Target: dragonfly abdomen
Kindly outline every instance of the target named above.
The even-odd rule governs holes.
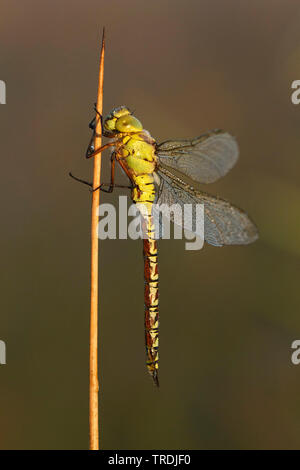
[[[157,242],[154,238],[154,225],[153,218],[151,215],[144,218],[143,229],[147,237],[143,240],[144,244],[144,251],[143,249],[144,259],[145,287],[144,293],[145,305],[145,338],[147,362],[146,362],[148,370],[156,385],[159,386],[158,377],[158,345],[159,341],[158,337],[159,317],[159,305],[158,294],[159,296],[158,283],[159,278],[158,271],[158,258]]]
[[[151,173],[146,175],[140,175],[134,178],[136,186],[133,191],[133,198],[139,205],[142,217],[143,245],[144,267],[144,276],[145,284],[144,291],[145,313],[145,334],[146,356],[146,362],[148,370],[154,381],[157,386],[159,385],[158,378],[158,332],[159,320],[158,297],[158,257],[157,242],[155,238],[155,229],[154,220],[152,214],[152,208],[155,195],[154,178]]]
[[[123,163],[126,167],[134,185],[132,192],[132,200],[137,203],[142,217],[143,243],[145,286],[144,290],[145,306],[145,328],[146,360],[147,368],[155,383],[158,387],[158,327],[159,323],[158,300],[158,274],[157,251],[157,243],[155,237],[155,230],[154,221],[152,215],[152,209],[156,196],[156,192],[154,182],[154,173],[157,163],[157,159],[155,153],[154,140],[147,131],[143,130],[128,140],[125,138],[122,150],[123,156]]]

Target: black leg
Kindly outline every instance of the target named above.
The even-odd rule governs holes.
[[[114,188],[120,188],[133,189],[133,186],[123,185],[114,184],[113,188],[111,185],[111,184],[106,183],[102,183],[101,185],[91,191],[92,192],[97,191],[99,189],[107,193],[112,193]],[[109,186],[109,188],[108,189],[104,189],[103,186]]]
[[[86,154],[86,158],[91,158],[100,153],[104,150],[110,147],[115,146],[115,142],[110,142],[102,146],[95,150],[94,147],[93,143],[94,139],[95,136],[93,135],[88,147]]]
[[[133,189],[133,187],[132,186],[124,185],[120,185],[116,184],[112,187],[111,183],[103,183],[98,187],[96,188],[91,190],[91,192],[93,192],[99,189],[105,192],[112,192],[114,187],[120,188]],[[69,176],[73,178],[75,180],[79,182],[89,186],[92,188],[93,184],[92,183],[82,179],[74,176],[71,172],[69,172]],[[103,186],[107,186],[109,187],[107,190],[103,188]]]
[[[95,130],[95,124],[96,118],[94,117],[89,124],[89,128],[93,130]]]
[[[71,172],[69,172],[69,176],[73,178],[75,180],[79,182],[87,185],[91,187],[93,186],[92,183],[88,182],[87,181],[74,176]]]
[[[106,131],[103,126],[103,117],[99,112],[97,109],[96,104],[95,102],[94,106],[94,110],[96,113],[96,115],[98,115],[101,122],[101,130],[102,136],[110,138],[110,137],[114,137],[114,133]],[[95,129],[95,123],[92,124],[94,125],[93,129]],[[95,117],[93,121],[97,119]]]
[[[103,124],[102,117],[102,116],[97,109],[96,104],[95,102],[94,105],[94,110],[99,117],[101,121],[101,126]]]
[[[94,110],[99,117],[99,118],[101,122],[101,126],[102,136],[104,131],[103,128],[103,118],[101,114],[99,112],[96,107],[96,102],[94,105]],[[95,131],[96,125],[96,117],[94,117],[89,124],[89,128]],[[97,136],[99,136],[98,133]]]

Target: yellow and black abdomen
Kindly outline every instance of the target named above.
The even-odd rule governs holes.
[[[152,214],[152,208],[155,198],[154,172],[156,167],[156,156],[154,150],[153,140],[147,131],[143,131],[126,141],[123,148],[123,153],[127,169],[129,170],[134,187],[132,191],[132,198],[139,206],[142,217],[143,247],[145,286],[144,292],[145,306],[145,338],[147,362],[147,368],[157,386],[159,385],[158,378],[158,332],[159,320],[158,297],[158,258],[157,242],[155,238],[155,231],[154,220]]]

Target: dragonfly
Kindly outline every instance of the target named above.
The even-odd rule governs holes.
[[[91,158],[108,148],[111,148],[111,178],[108,184],[102,183],[96,190],[111,192],[117,187],[130,187],[132,201],[137,204],[143,204],[147,209],[142,215],[144,271],[145,286],[144,291],[144,314],[146,357],[147,368],[156,386],[159,386],[158,372],[159,364],[158,352],[159,346],[159,295],[158,250],[154,216],[152,209],[155,204],[166,208],[178,203],[183,209],[185,204],[191,204],[193,208],[198,204],[204,205],[204,241],[211,245],[218,247],[226,245],[244,245],[254,242],[258,237],[258,231],[255,225],[244,211],[225,200],[196,189],[187,182],[187,178],[196,183],[208,184],[216,181],[227,174],[237,161],[239,153],[238,145],[235,138],[225,131],[218,129],[213,130],[191,139],[168,140],[158,144],[142,124],[126,106],[114,107],[104,120],[95,107],[96,116],[90,124],[93,134],[86,153],[86,158]],[[108,143],[96,149],[94,145],[96,123],[96,119],[101,119],[102,135],[110,139]],[[115,162],[119,164],[129,179],[129,186],[115,184]],[[172,211],[162,210],[163,215],[184,228],[186,223],[184,218],[176,217]],[[80,179],[71,175],[75,179],[91,186],[89,182]]]

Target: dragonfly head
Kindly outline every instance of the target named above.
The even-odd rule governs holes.
[[[124,106],[119,106],[121,107],[114,108],[111,112],[105,119],[104,123],[104,127],[107,131],[115,133],[138,132],[142,131],[143,127],[140,121],[131,113],[129,109]]]

